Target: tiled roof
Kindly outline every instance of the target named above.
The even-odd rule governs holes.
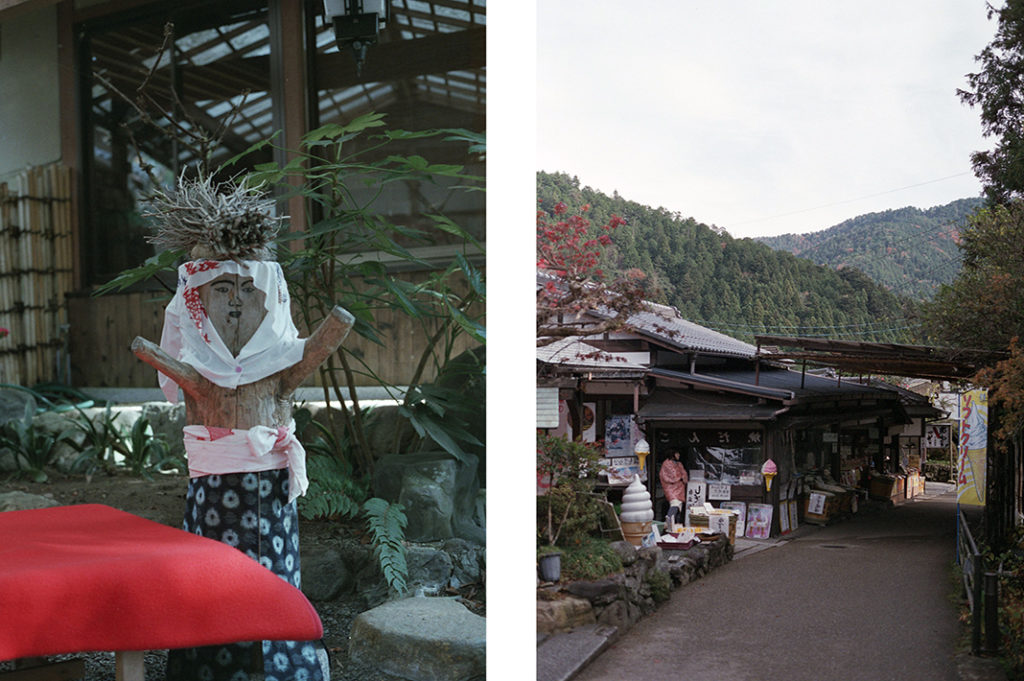
[[[631,361],[616,353],[603,351],[596,347],[586,343],[578,337],[568,337],[537,348],[537,359],[542,362],[569,367],[594,368],[628,371],[644,371],[646,367]]]
[[[757,351],[755,346],[714,330],[707,328],[684,319],[675,308],[648,302],[649,311],[636,314],[629,319],[629,323],[640,333],[651,338],[656,339],[682,350],[690,350],[712,354],[753,359]]]
[[[694,351],[724,356],[753,359],[757,352],[757,348],[750,344],[684,319],[676,308],[647,301],[648,311],[635,314],[629,319],[629,323],[637,333],[646,337],[682,351]],[[538,272],[536,285],[539,290],[549,281],[557,282],[558,278],[548,273]],[[596,310],[591,313],[594,317],[602,317],[601,310]]]

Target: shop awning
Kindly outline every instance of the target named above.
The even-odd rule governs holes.
[[[763,366],[759,369],[706,369],[696,374],[657,368],[649,370],[649,375],[668,381],[708,389],[714,389],[792,404],[809,401],[878,399],[887,400],[895,399],[891,392],[884,391],[876,387],[859,383],[854,379],[839,380],[770,366]]]
[[[1006,354],[972,349],[949,348],[827,339],[762,335],[757,337],[758,356],[768,359],[788,359],[828,366],[851,373],[867,374],[880,374],[927,378],[941,380],[962,380],[974,375],[982,366],[1000,360]]]
[[[732,395],[663,388],[657,388],[638,411],[639,421],[717,422],[730,421],[769,421],[786,410],[777,403],[765,403],[755,399]]]

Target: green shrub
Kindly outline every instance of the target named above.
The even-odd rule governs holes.
[[[1024,680],[1024,557],[1018,554],[1013,556],[1003,564],[1003,571],[1000,578],[999,593],[1000,604],[999,611],[999,620],[1002,639],[1002,649],[1005,663],[1008,668],[1008,678],[1012,681]]]
[[[668,573],[655,569],[647,574],[645,580],[651,591],[651,595],[656,603],[661,603],[666,601],[670,598],[671,592],[671,579]]]
[[[601,469],[601,450],[595,445],[544,435],[537,435],[537,468],[538,480],[549,486],[546,493],[538,497],[537,514],[538,543],[559,546],[579,545],[600,529],[601,506],[592,494],[597,476]]]
[[[561,547],[578,546],[586,542],[599,531],[603,509],[596,498],[570,484],[561,483],[550,488],[545,496],[537,496],[538,542]],[[553,528],[553,533],[548,528]]]
[[[1014,536],[1009,544],[1009,549],[997,554],[988,547],[981,547],[986,570],[999,570],[999,624],[1001,636],[1001,652],[1009,681],[1024,681],[1024,527],[1018,527]]]
[[[16,476],[31,479],[36,482],[45,482],[48,478],[45,468],[52,460],[59,444],[66,439],[66,433],[55,435],[36,429],[33,423],[14,420],[3,425],[0,429],[0,449],[7,449],[11,451],[17,468]]]
[[[561,581],[588,580],[598,579],[623,571],[623,565],[620,557],[611,547],[609,541],[593,538],[588,538],[577,545],[564,548],[561,560]]]

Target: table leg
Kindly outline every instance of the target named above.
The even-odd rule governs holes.
[[[144,681],[145,676],[144,659],[144,651],[121,651],[115,653],[116,681]]]

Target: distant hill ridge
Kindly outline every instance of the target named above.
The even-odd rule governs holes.
[[[789,234],[755,239],[774,249],[786,251],[836,269],[854,266],[893,292],[920,300],[931,299],[940,285],[951,283],[960,269],[960,254],[955,240],[967,222],[968,216],[984,203],[981,198],[967,198],[924,210],[910,207],[861,215],[822,231],[804,234]]]
[[[645,272],[660,292],[657,301],[675,306],[686,319],[748,341],[760,333],[813,336],[884,342],[914,342],[917,324],[914,320],[915,304],[908,298],[895,295],[852,266],[836,270],[749,239],[735,239],[729,234],[662,208],[652,208],[623,198],[614,191],[612,197],[588,187],[581,187],[578,179],[565,173],[537,172],[537,196],[540,209],[551,212],[556,202],[563,201],[574,211],[588,203],[591,207],[588,215],[593,224],[603,225],[613,213],[626,219],[628,224],[613,235],[614,245],[608,250],[606,268],[621,271],[635,267]]]

